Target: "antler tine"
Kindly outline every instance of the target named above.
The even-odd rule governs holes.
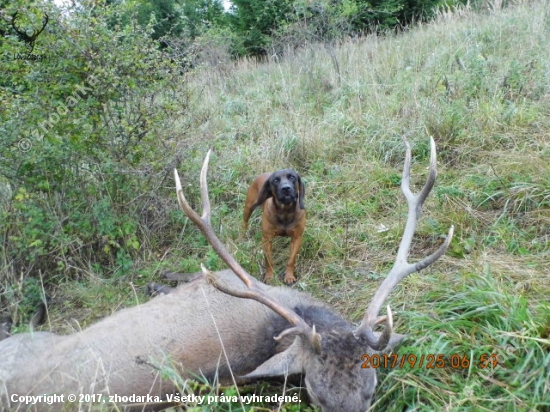
[[[20,33],[19,29],[15,26],[15,22],[18,14],[18,12],[17,10],[14,14],[13,12],[11,23],[12,26],[17,33]]]
[[[373,331],[381,307],[391,291],[403,278],[428,266],[434,262],[445,253],[452,239],[454,226],[450,227],[446,240],[435,252],[418,262],[411,264],[407,260],[411,245],[423,204],[433,187],[437,175],[436,164],[436,149],[434,140],[430,137],[430,160],[429,175],[426,182],[418,194],[413,194],[410,188],[411,149],[409,143],[405,141],[406,153],[401,188],[408,204],[408,211],[407,220],[394,265],[376,292],[366,311],[361,324],[355,332],[357,338],[365,340],[370,347],[376,350],[381,350],[387,345],[392,333],[392,318],[389,306],[387,308],[388,313],[384,330],[380,337],[376,337]]]
[[[200,176],[201,197],[203,208],[202,216],[198,215],[190,206],[185,197],[177,170],[174,170],[174,177],[178,202],[183,211],[200,230],[213,248],[222,259],[240,279],[247,288],[243,290],[238,290],[218,282],[216,275],[202,266],[203,271],[212,285],[222,292],[232,296],[248,299],[253,299],[265,305],[284,318],[293,326],[274,339],[279,339],[289,334],[301,334],[307,337],[315,347],[320,338],[311,327],[299,316],[294,312],[283,306],[263,292],[258,285],[258,283],[234,258],[225,247],[214,232],[210,222],[211,210],[207,182],[207,171],[211,150],[209,150],[203,163]]]
[[[205,220],[208,225],[210,225],[210,221],[211,207],[208,190],[207,179],[207,173],[209,161],[211,153],[211,150],[209,150],[206,156],[201,169],[200,176],[201,202],[202,200],[203,210],[202,219]]]
[[[209,150],[204,160],[200,176],[201,197],[203,208],[202,216],[199,216],[190,206],[187,201],[183,192],[181,182],[177,170],[174,170],[174,176],[178,201],[184,212],[200,230],[217,253],[228,265],[236,274],[247,287],[251,287],[253,280],[252,276],[246,272],[227,250],[221,242],[214,232],[210,222],[210,218],[211,210],[206,177],[211,150]]]
[[[43,25],[38,34],[39,34],[43,31],[47,24],[49,20],[49,17],[47,13],[44,13],[43,24]]]

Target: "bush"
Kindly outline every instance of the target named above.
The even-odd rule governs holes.
[[[17,11],[20,16],[48,13],[50,23],[37,39],[33,55],[25,54],[25,47],[16,35],[10,34],[4,39],[3,74],[0,83],[0,192],[5,196],[0,204],[0,251],[5,263],[1,270],[33,276],[39,268],[47,273],[45,281],[60,273],[66,276],[74,273],[72,268],[102,265],[106,272],[124,273],[130,266],[144,242],[163,242],[154,232],[167,236],[170,223],[166,206],[158,193],[180,152],[165,119],[185,121],[189,96],[181,92],[180,80],[169,61],[151,38],[151,26],[143,28],[136,24],[121,24],[133,13],[125,4],[94,8],[86,4],[71,10],[70,20],[55,8],[41,9],[23,2],[13,3],[7,15]],[[172,157],[166,157],[167,146],[171,148]],[[184,138],[178,144],[185,146]]]

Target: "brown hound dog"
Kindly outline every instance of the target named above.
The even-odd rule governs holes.
[[[256,177],[251,184],[247,192],[243,216],[244,223],[243,227],[246,232],[250,216],[256,207],[263,205],[262,228],[262,240],[266,263],[266,273],[264,281],[269,281],[273,276],[272,240],[276,236],[286,236],[291,237],[290,254],[289,260],[285,270],[284,283],[291,284],[296,282],[294,271],[297,254],[301,245],[306,219],[306,215],[304,203],[305,187],[300,177],[294,170],[284,169],[271,173],[264,173]]]

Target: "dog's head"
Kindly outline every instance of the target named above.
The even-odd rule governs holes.
[[[263,204],[269,197],[273,197],[275,202],[284,205],[289,205],[296,204],[298,201],[300,209],[305,209],[304,201],[303,201],[305,194],[305,187],[299,175],[293,169],[283,169],[272,173],[268,180],[264,184],[258,196],[257,205]]]

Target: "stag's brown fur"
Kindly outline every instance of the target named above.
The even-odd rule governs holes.
[[[203,276],[173,290],[170,294],[159,296],[144,304],[122,310],[83,330],[70,335],[62,336],[44,332],[17,335],[0,342],[0,406],[15,409],[20,405],[10,403],[9,394],[27,395],[85,393],[162,395],[176,391],[172,382],[161,379],[154,366],[173,365],[184,378],[202,374],[212,382],[216,377],[222,384],[232,384],[230,369],[236,377],[252,373],[247,379],[280,374],[270,366],[254,373],[255,369],[293,344],[302,346],[299,337],[286,336],[280,343],[272,338],[290,326],[287,322],[264,305],[252,300],[240,299],[224,294],[208,284]],[[291,289],[261,285],[264,291],[301,315],[323,333],[324,362],[332,366],[327,373],[340,376],[336,379],[344,384],[342,390],[350,385],[365,385],[364,389],[371,397],[375,387],[374,372],[369,369],[361,369],[361,354],[366,352],[353,337],[352,326],[324,304],[308,295]],[[215,273],[219,282],[229,284],[232,288],[244,289],[243,285],[230,270]],[[315,358],[304,344],[300,354],[304,359],[292,361],[297,365]],[[319,386],[314,369],[305,377],[307,385]],[[45,411],[56,410],[57,406],[39,404],[28,410]],[[350,402],[350,406],[340,410],[358,411],[345,396],[344,403]],[[222,342],[227,355],[222,354]],[[319,390],[335,390],[327,387]],[[226,357],[232,361],[227,365]]]

